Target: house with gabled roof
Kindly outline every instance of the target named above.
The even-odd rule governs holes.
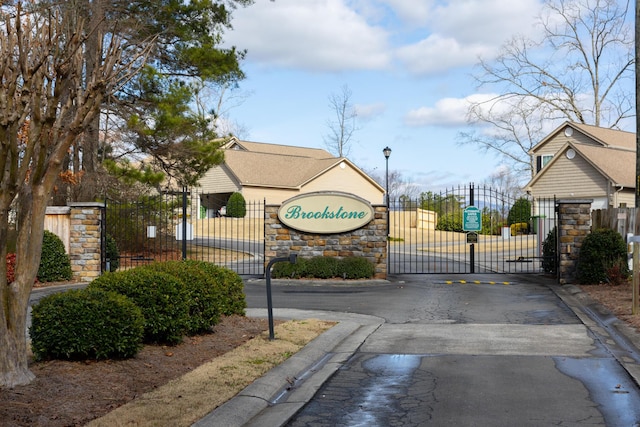
[[[636,137],[635,133],[570,122],[565,122],[532,148],[529,152],[535,174],[525,188],[527,192],[538,198],[579,199],[593,199],[592,209],[601,209],[623,207],[634,207],[635,195]]]
[[[232,193],[240,192],[247,201],[264,201],[268,204],[279,204],[292,197],[304,193],[323,191],[340,191],[354,194],[374,204],[382,204],[384,200],[384,188],[345,157],[334,157],[327,151],[322,149],[243,141],[233,137],[223,148],[225,156],[224,163],[209,170],[199,181],[200,191],[205,195],[200,200],[209,218],[224,205]]]

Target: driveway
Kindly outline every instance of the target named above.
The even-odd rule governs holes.
[[[395,276],[389,281],[355,285],[272,281],[275,313],[293,309],[317,312],[328,318],[346,313],[380,319],[379,325],[368,332],[361,344],[295,415],[287,420],[287,426],[551,426],[640,426],[640,392],[631,373],[639,371],[637,350],[629,340],[612,330],[604,319],[598,319],[572,295],[570,287],[558,287],[544,277],[535,275],[450,275],[410,276]],[[264,280],[248,280],[246,286],[249,308],[259,310],[266,307]],[[278,404],[248,425],[259,425]]]

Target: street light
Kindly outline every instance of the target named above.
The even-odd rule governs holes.
[[[385,157],[386,161],[386,190],[385,188],[386,194],[386,204],[388,211],[389,209],[389,177],[388,164],[388,160],[392,151],[388,146],[383,149],[383,153]]]
[[[390,265],[389,254],[389,245],[390,229],[389,231],[390,224],[389,193],[389,180],[388,161],[392,150],[387,146],[383,149],[383,153],[386,161],[385,186],[387,214],[387,244],[386,269],[388,275]]]

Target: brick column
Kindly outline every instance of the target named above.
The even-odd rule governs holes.
[[[270,260],[276,257],[288,257],[292,252],[303,258],[311,258],[317,256],[323,256],[340,258],[353,256],[366,258],[375,266],[375,278],[384,280],[387,276],[387,211],[385,206],[374,206],[374,219],[363,228],[340,234],[314,234],[291,229],[280,222],[277,214],[279,206],[267,205],[265,209],[265,268]]]
[[[74,279],[82,281],[90,281],[101,275],[101,227],[104,204],[96,202],[84,202],[82,203],[69,203],[70,211],[70,224],[69,253]]]
[[[557,200],[559,226],[558,230],[559,262],[559,280],[561,284],[571,283],[575,280],[576,266],[581,246],[584,239],[590,233],[591,225],[591,205],[593,200]]]

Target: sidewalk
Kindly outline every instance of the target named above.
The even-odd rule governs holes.
[[[312,318],[339,322],[338,324],[314,340],[293,356],[244,389],[234,398],[218,408],[193,425],[195,427],[261,427],[268,426],[273,427],[283,425],[311,399],[324,382],[352,356],[369,335],[373,333],[384,321],[378,317],[355,314],[287,309],[274,309],[274,317],[281,319],[295,319]],[[251,317],[267,317],[267,309],[247,309],[246,314]]]

